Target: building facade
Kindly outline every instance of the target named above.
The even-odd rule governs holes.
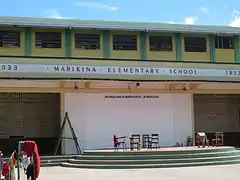
[[[172,146],[179,142],[184,144],[187,136],[194,137],[195,132],[204,131],[211,137],[217,131],[225,132],[225,141],[227,145],[239,146],[240,126],[240,98],[239,94],[240,84],[240,53],[240,33],[239,28],[210,26],[198,26],[152,23],[122,22],[88,21],[29,18],[19,18],[5,17],[0,19],[0,78],[0,146],[7,150],[13,148],[16,139],[29,138],[34,139],[39,143],[41,154],[49,154],[53,153],[56,141],[60,134],[60,126],[67,111],[82,149],[96,149],[112,147],[112,137],[114,133],[123,136],[128,136],[133,133],[147,134],[160,133],[160,146]],[[62,144],[62,153],[75,153],[73,140],[65,140]],[[67,127],[63,136],[70,136],[70,132]]]

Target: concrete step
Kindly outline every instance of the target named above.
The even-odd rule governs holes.
[[[228,156],[240,155],[240,151],[234,150],[233,151],[219,152],[200,153],[196,154],[197,153],[191,154],[173,154],[169,155],[161,154],[154,155],[156,154],[151,154],[141,155],[141,156],[133,154],[130,156],[131,155],[125,156],[124,154],[118,155],[107,156],[101,155],[85,155],[76,157],[77,160],[136,160],[161,159],[169,159],[188,158],[196,158],[209,157]]]
[[[41,167],[47,167],[60,166],[61,164],[62,163],[69,162],[69,160],[75,160],[73,159],[51,159],[53,160],[50,159],[48,160],[42,160],[41,163]]]
[[[58,163],[67,162],[72,159],[47,159],[49,160],[45,159],[47,160],[41,160],[41,164],[44,163]]]
[[[129,165],[117,164],[113,165],[109,164],[78,164],[62,163],[61,166],[63,167],[78,168],[97,169],[129,169],[148,168],[164,168],[183,167],[188,167],[201,166],[220,165],[236,164],[240,164],[240,159],[235,159],[237,160],[231,160],[215,161],[205,162],[201,162],[195,163],[197,162],[189,163],[181,163],[163,164],[127,164]]]
[[[74,159],[79,156],[81,155],[58,155],[56,156],[41,156],[40,159],[43,160],[47,160],[52,159],[50,160],[61,159]]]
[[[56,161],[61,160],[76,159],[74,158],[82,156],[80,155],[62,155],[60,156],[40,156],[40,161],[43,162],[48,161],[46,160],[51,160],[51,161],[55,160]],[[4,161],[8,160],[10,158],[5,158],[7,157],[3,158]]]
[[[70,161],[68,160],[72,160],[76,157],[75,156],[71,156],[65,157],[67,156],[59,157],[61,156],[56,157],[52,156],[47,156],[49,157],[47,157],[42,158],[41,156],[40,164],[41,162],[41,167],[47,167],[60,166],[61,164],[62,163]],[[4,161],[8,160],[9,159],[5,158]]]
[[[54,162],[50,163],[41,163],[41,167],[50,167],[61,166],[62,162]]]
[[[179,147],[165,148],[153,149],[151,150],[147,149],[143,149],[140,151],[131,151],[128,149],[124,151],[122,150],[115,151],[111,149],[109,150],[88,150],[84,151],[83,155],[92,156],[114,156],[119,155],[130,156],[135,155],[133,156],[151,155],[166,155],[179,154],[177,155],[190,154],[208,153],[224,152],[232,151],[237,150],[233,147],[230,147],[227,146],[223,147],[207,147],[203,148],[193,147]]]
[[[228,156],[210,157],[192,158],[186,158],[188,159],[183,158],[173,159],[155,159],[137,160],[69,160],[68,162],[71,164],[97,164],[102,165],[106,164],[110,165],[121,164],[125,165],[132,164],[140,165],[143,164],[168,164],[187,163],[192,163],[197,162],[195,163],[201,162],[216,161],[233,160],[240,159],[240,155],[235,155],[237,156]]]
[[[76,156],[74,155],[67,155],[62,156],[49,156],[41,157],[41,167],[50,167],[59,166],[62,164],[60,163],[69,162],[67,161],[72,160],[76,158]]]

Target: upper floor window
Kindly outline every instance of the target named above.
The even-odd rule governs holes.
[[[184,40],[185,52],[206,52],[207,50],[207,45],[206,38],[202,37],[184,37]]]
[[[98,34],[89,34],[75,33],[75,48],[78,48],[88,50],[99,50],[100,48],[100,35]]]
[[[222,49],[233,49],[234,47],[234,39],[233,37],[225,36],[216,36],[215,39],[215,48]]]
[[[137,50],[137,36],[135,35],[114,35],[112,36],[113,40],[113,50]]]
[[[40,48],[61,48],[61,32],[36,32],[35,35],[35,47]]]
[[[0,31],[0,47],[10,47],[8,48],[16,47],[20,47],[20,31]]]
[[[172,37],[170,36],[149,36],[149,39],[150,51],[172,51],[173,49],[172,41]]]

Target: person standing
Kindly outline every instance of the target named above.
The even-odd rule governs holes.
[[[2,158],[3,154],[1,150],[0,153],[0,180],[2,176],[3,163],[3,159]]]

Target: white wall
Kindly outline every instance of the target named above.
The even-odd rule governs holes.
[[[174,134],[175,142],[181,142],[184,140],[186,140],[186,137],[189,136],[193,137],[193,134],[195,137],[194,126],[194,115],[193,100],[193,96],[190,94],[173,94],[171,95],[172,99],[172,104],[174,124]]]
[[[156,133],[160,133],[160,146],[170,146],[175,145],[176,142],[183,142],[186,138],[186,136],[192,135],[192,98],[192,94],[156,94],[161,98],[157,99],[106,99],[105,96],[115,95],[122,95],[120,94],[95,94],[73,93],[67,93],[65,96],[65,111],[69,113],[69,116],[81,145],[83,149],[90,149],[111,148],[113,143],[113,134],[117,134],[120,136],[129,136],[134,133],[147,134]],[[66,153],[75,153],[75,148],[71,140],[67,140],[65,149]],[[66,135],[69,135],[69,130],[66,128]],[[130,143],[128,139],[126,143]]]

